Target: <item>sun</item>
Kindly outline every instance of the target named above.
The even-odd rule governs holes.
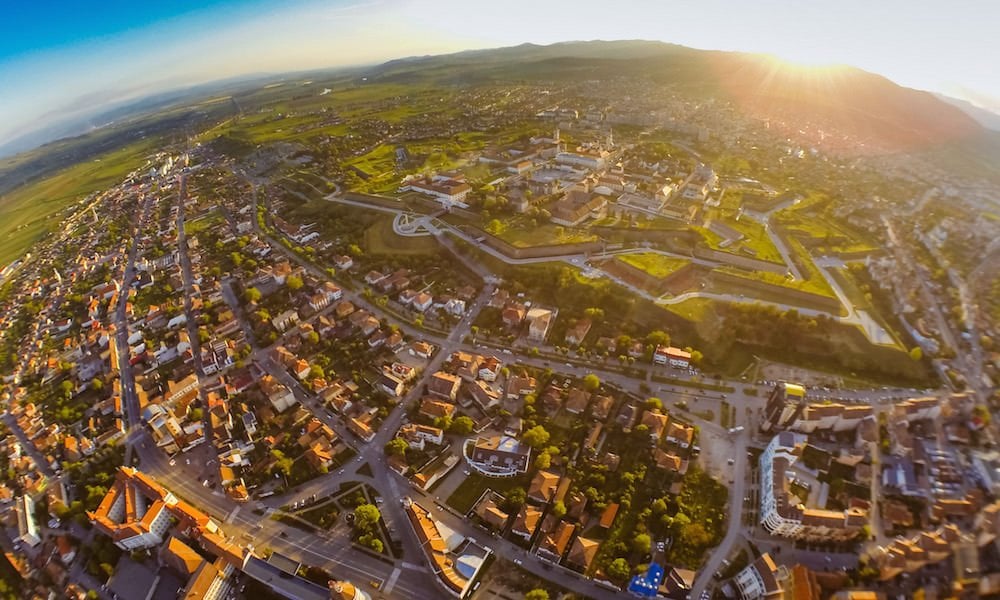
[[[834,63],[829,61],[819,60],[798,59],[794,60],[781,57],[771,54],[766,54],[763,58],[772,71],[789,73],[797,75],[819,78],[828,77],[834,77],[842,74],[850,68],[846,65]]]

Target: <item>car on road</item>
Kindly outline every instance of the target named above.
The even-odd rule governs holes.
[[[175,466],[176,462],[176,459],[172,459],[169,461],[169,465],[171,466]]]
[[[342,468],[338,473],[339,475],[343,475],[345,472],[344,468],[343,470]]]
[[[513,561],[515,565],[522,565],[523,563],[522,559],[516,558]]]

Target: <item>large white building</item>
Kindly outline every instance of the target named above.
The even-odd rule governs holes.
[[[855,537],[867,521],[867,513],[861,509],[853,508],[837,511],[808,507],[789,490],[792,475],[791,468],[797,461],[807,440],[805,435],[785,431],[774,437],[760,456],[760,521],[762,526],[773,535],[791,538],[821,541],[847,540]]]
[[[15,506],[18,528],[18,540],[23,543],[33,547],[38,545],[41,541],[35,514],[35,504],[32,498],[28,495],[24,495],[17,498]]]
[[[765,553],[752,563],[739,572],[733,579],[741,600],[763,600],[778,599],[784,595],[780,581],[780,567],[776,566],[769,554]]]
[[[197,526],[203,531],[215,533],[219,528],[212,519],[180,501],[170,492],[161,486],[146,474],[129,467],[121,467],[117,473],[115,481],[96,510],[86,513],[99,532],[109,536],[120,549],[128,551],[150,548],[160,545],[177,520],[186,526]]]

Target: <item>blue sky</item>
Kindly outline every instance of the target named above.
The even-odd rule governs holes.
[[[765,52],[808,64],[847,63],[881,74],[907,86],[948,93],[1000,112],[1000,73],[989,65],[1000,52],[1000,37],[993,31],[1000,20],[1000,3],[983,0],[811,0],[627,0],[609,5],[605,0],[476,2],[467,0],[163,0],[144,2],[118,0],[7,2],[0,27],[0,143],[51,123],[92,113],[106,105],[181,86],[250,73],[277,72],[377,62],[395,57],[533,42],[544,43],[581,39],[657,39],[699,48]]]

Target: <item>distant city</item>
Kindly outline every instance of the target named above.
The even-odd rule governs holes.
[[[955,107],[857,72],[848,86],[881,88],[909,109],[869,105],[861,118],[824,107],[817,91],[783,108],[779,100],[749,105],[706,84],[699,51],[637,42],[536,46],[420,59],[212,93],[39,151],[0,170],[25,182],[6,191],[0,321],[2,392],[0,514],[6,520],[1,598],[228,599],[648,598],[813,599],[979,598],[1000,595],[1000,455],[992,413],[999,399],[1000,211],[997,179],[958,145],[932,152],[920,144],[936,136],[992,136]],[[652,64],[673,76],[645,76]]]

